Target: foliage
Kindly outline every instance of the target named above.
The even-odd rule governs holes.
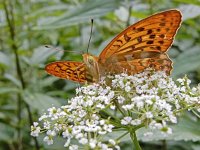
[[[183,14],[183,22],[172,47],[168,53],[174,62],[174,67],[172,76],[176,78],[187,74],[192,81],[193,86],[200,82],[200,63],[199,59],[200,45],[200,37],[199,0],[193,0],[188,1],[184,0],[164,1],[165,0],[156,1],[150,0],[146,1],[132,0],[109,0],[111,1],[103,0],[99,1],[89,0],[54,0],[50,1],[46,0],[0,0],[0,76],[0,131],[0,147],[3,149],[37,149],[37,143],[45,149],[62,149],[62,144],[52,147],[48,147],[39,143],[43,140],[30,138],[30,126],[35,119],[47,108],[51,105],[58,106],[66,104],[66,99],[71,98],[74,94],[74,88],[78,86],[77,84],[50,76],[45,73],[44,68],[47,63],[57,60],[72,60],[81,61],[81,56],[74,53],[60,51],[53,49],[48,49],[43,45],[53,45],[60,49],[73,50],[77,52],[86,52],[91,26],[90,19],[94,17],[94,29],[89,50],[92,54],[98,55],[105,45],[118,33],[124,29],[126,25],[131,24],[153,13],[172,8],[177,8],[181,10]],[[195,144],[192,141],[194,131],[188,130],[188,137],[185,143],[190,145],[190,148],[180,147],[180,141],[185,140],[180,138],[172,143],[167,144],[171,149],[177,148],[178,149],[198,149],[200,132],[196,132]],[[151,145],[152,149],[159,149],[166,146],[167,142],[155,143],[150,143],[143,140],[143,147]],[[123,143],[124,149],[130,149],[128,140]],[[189,121],[183,122],[180,121],[180,125],[185,124],[190,125]],[[193,122],[195,128],[199,122]],[[162,140],[174,140],[174,137]]]

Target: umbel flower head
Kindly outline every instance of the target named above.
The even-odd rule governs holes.
[[[61,135],[66,141],[64,146],[74,150],[79,148],[86,149],[100,149],[105,150],[120,149],[119,145],[121,136],[108,140],[105,138],[107,134],[117,130],[126,130],[131,135],[138,129],[144,127],[149,128],[152,130],[158,130],[165,134],[169,134],[173,132],[171,128],[167,126],[170,123],[177,123],[177,118],[183,110],[189,110],[197,108],[199,111],[200,103],[200,86],[190,88],[190,80],[185,77],[174,81],[162,71],[156,72],[150,69],[144,70],[144,72],[130,76],[124,73],[112,76],[108,76],[103,79],[97,84],[85,85],[76,89],[76,96],[68,101],[68,104],[59,108],[51,107],[38,120],[42,123],[41,127],[36,121],[31,128],[31,136],[37,136],[45,131],[46,135],[43,140],[49,144],[53,144],[53,141],[56,137]]]

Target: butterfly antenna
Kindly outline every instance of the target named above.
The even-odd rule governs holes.
[[[82,52],[73,51],[67,50],[62,50],[57,48],[50,45],[45,45],[46,48],[51,48],[53,50],[65,52],[69,52],[78,54],[82,54]]]
[[[90,43],[92,35],[93,29],[93,19],[91,19],[91,28],[89,40],[87,50],[87,54],[88,52]]]

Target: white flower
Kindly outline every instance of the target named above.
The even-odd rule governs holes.
[[[79,144],[80,143],[84,145],[88,143],[88,139],[84,138],[82,138],[79,140]]]
[[[115,110],[116,108],[116,106],[114,105],[110,105],[110,109]]]
[[[168,128],[167,133],[168,134],[172,134],[172,129],[168,127],[167,130]]]
[[[117,144],[115,147],[116,150],[120,150],[120,148]]]
[[[112,99],[114,96],[114,91],[110,91],[110,93],[108,95],[108,99]]]
[[[153,116],[152,112],[148,111],[150,112],[146,112],[145,114],[147,119],[148,118],[153,118]]]
[[[143,120],[135,119],[131,121],[131,124],[135,126],[136,125],[140,125],[142,121]]]
[[[44,124],[43,125],[45,129],[49,130],[51,126],[51,125],[49,121],[44,121]]]
[[[89,143],[90,147],[90,148],[94,149],[96,147],[97,141],[94,139],[90,139]]]
[[[49,113],[49,115],[51,115],[57,113],[57,109],[54,107],[48,109]]]
[[[182,85],[184,85],[184,79],[179,78],[178,80],[177,78],[177,82],[178,82]]]
[[[45,142],[49,145],[52,145],[53,144],[53,140],[52,137],[49,136],[45,136],[43,140]]]
[[[177,118],[173,115],[169,115],[169,118],[172,123],[177,123]]]
[[[127,111],[128,110],[130,110],[134,108],[134,104],[130,104],[128,105],[124,105],[121,107]]]
[[[161,130],[163,134],[172,134],[172,129],[168,127],[164,126]]]
[[[123,125],[127,125],[131,123],[132,119],[131,117],[124,117],[121,121],[122,126]]]
[[[124,103],[125,99],[124,97],[120,95],[120,96],[117,97],[118,103],[120,104]]]
[[[49,117],[47,116],[45,112],[38,120],[41,121],[47,118]]]
[[[68,138],[64,145],[64,147],[68,147],[71,141],[71,140],[72,139]]]
[[[115,145],[117,143],[112,139],[107,140],[110,142],[108,143],[112,143],[110,144]]]
[[[110,124],[104,124],[103,129],[108,132],[112,132],[112,128],[114,128],[114,126]]]
[[[71,136],[70,135],[69,131],[67,129],[62,133],[63,137],[64,138]]]
[[[126,92],[128,92],[132,89],[131,88],[130,86],[126,86],[125,89]]]
[[[69,150],[78,150],[78,145],[71,145],[70,147],[69,145]]]
[[[38,125],[38,122],[34,122],[33,125],[32,127],[31,125],[31,136],[37,137],[39,134],[41,129]]]

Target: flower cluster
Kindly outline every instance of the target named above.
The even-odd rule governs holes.
[[[177,123],[177,116],[184,110],[188,110],[196,108],[199,110],[200,102],[200,86],[190,88],[190,80],[185,77],[174,82],[171,78],[161,71],[155,72],[152,70],[146,70],[144,72],[130,76],[124,73],[112,76],[108,76],[98,84],[86,85],[76,89],[77,96],[68,101],[67,105],[57,108],[53,107],[48,109],[48,113],[46,113],[39,118],[39,121],[43,123],[43,127],[40,127],[36,121],[31,128],[31,136],[38,136],[39,133],[46,132],[46,136],[43,140],[49,144],[53,144],[53,140],[55,136],[62,135],[62,137],[66,139],[65,147],[69,147],[69,149],[101,149],[105,150],[120,149],[119,145],[119,138],[106,140],[105,139],[106,134],[111,133],[115,129],[125,129],[130,133],[142,127],[148,127],[153,130],[159,130],[163,133],[168,134],[172,133],[172,129],[167,125],[170,123]],[[71,144],[75,141],[79,144]],[[150,133],[146,133],[146,135],[150,135]]]
[[[48,113],[43,114],[38,120],[43,122],[43,130],[39,127],[36,121],[31,128],[32,132],[31,133],[32,136],[38,136],[39,133],[45,131],[47,136],[43,139],[48,145],[53,144],[53,140],[55,136],[61,134],[63,138],[66,138],[66,142],[64,146],[70,149],[88,148],[93,149],[105,149],[103,150],[111,149],[109,150],[116,149],[120,149],[118,145],[117,146],[117,141],[111,139],[107,141],[101,141],[101,137],[106,134],[112,132],[113,126],[110,122],[109,118],[102,119],[99,112],[109,106],[113,102],[111,102],[114,97],[114,90],[113,92],[109,86],[104,88],[98,84],[94,84],[76,89],[77,96],[68,101],[68,105],[62,106],[61,108],[57,108],[53,107],[48,109]],[[75,141],[74,140],[78,141],[79,145],[75,145],[71,144],[71,141]]]
[[[176,83],[168,76],[163,72],[152,72],[151,70],[147,70],[144,72],[140,73],[133,76],[129,76],[126,74],[115,75],[112,81],[112,89],[120,89],[120,92],[116,93],[115,94],[119,109],[122,111],[124,116],[121,122],[122,125],[126,125],[135,126],[142,125],[146,126],[147,124],[150,129],[158,129],[165,133],[170,133],[173,131],[166,124],[170,122],[173,123],[177,123],[177,117],[182,110],[189,110],[190,108],[199,107],[200,103],[199,85],[197,88],[193,87],[192,90],[189,86],[191,82],[186,76],[182,79],[178,79]]]

